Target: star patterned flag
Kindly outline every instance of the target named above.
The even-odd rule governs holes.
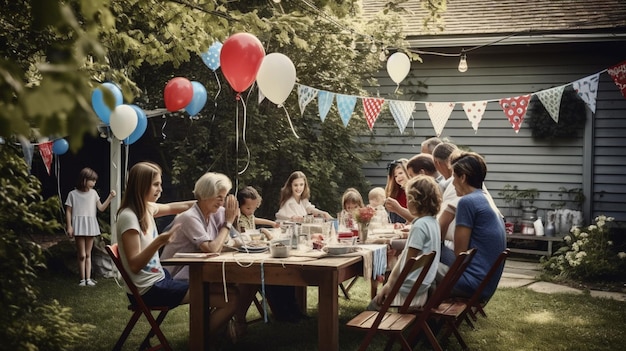
[[[440,136],[451,113],[454,108],[455,104],[454,102],[430,102],[425,104],[432,124],[438,138]]]
[[[528,105],[531,95],[530,94],[526,95],[509,98],[504,98],[499,100],[499,104],[500,104],[506,116],[512,125],[512,128],[518,133],[524,118]]]
[[[334,93],[326,91],[319,91],[318,94],[318,107],[320,118],[323,123],[332,105],[335,95]]]
[[[617,65],[610,67],[607,71],[614,81],[620,90],[623,96],[626,97],[626,61],[625,61]]]
[[[366,121],[371,132],[373,130],[373,126],[380,113],[383,104],[385,100],[380,98],[363,98],[362,101]]]
[[[461,102],[462,106],[466,114],[468,119],[471,123],[471,124],[476,133],[477,132],[479,124],[485,111],[487,104],[487,101]]]
[[[409,101],[405,101],[389,100],[389,108],[392,115],[399,129],[402,135],[412,115],[415,106],[415,102]]]
[[[310,102],[314,100],[318,93],[318,89],[307,86],[302,85],[298,85],[297,94],[298,92],[298,101],[302,117],[306,107]]]
[[[598,85],[600,72],[596,74],[580,79],[572,83],[573,88],[577,93],[580,98],[584,101],[594,114],[596,110],[596,100],[598,89]]]
[[[558,123],[560,107],[563,92],[565,85],[541,91],[535,93],[546,109],[554,121]]]
[[[42,158],[44,162],[48,175],[50,175],[50,169],[52,161],[53,156],[52,151],[53,141],[48,141],[50,142],[44,142],[39,144],[39,151]]]
[[[342,121],[345,127],[347,127],[349,121],[354,110],[356,105],[356,101],[357,97],[355,96],[341,94],[337,94],[336,99],[338,111]]]

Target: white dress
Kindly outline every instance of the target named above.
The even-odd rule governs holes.
[[[74,236],[97,236],[101,234],[96,214],[97,214],[97,204],[100,198],[97,192],[93,188],[86,192],[85,192],[74,189],[68,195],[65,205],[72,208],[72,226],[74,229]]]
[[[294,217],[304,217],[308,214],[311,214],[316,207],[310,203],[308,199],[301,199],[298,203],[295,198],[291,197],[286,201],[276,214],[276,220],[290,220]]]

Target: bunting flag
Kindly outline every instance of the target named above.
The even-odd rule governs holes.
[[[314,100],[318,93],[318,89],[307,86],[302,85],[298,85],[297,94],[298,92],[298,101],[301,112],[301,116],[303,116],[306,107],[310,102]]]
[[[563,93],[565,85],[541,91],[535,93],[544,106],[554,121],[558,124],[560,106]]]
[[[318,94],[318,109],[320,117],[323,123],[332,105],[335,95],[336,94],[326,91],[319,91]]]
[[[486,109],[487,101],[483,100],[484,101],[463,102],[461,103],[464,110],[475,132],[477,132],[479,124]]]
[[[594,114],[596,110],[596,100],[598,88],[599,78],[600,73],[596,73],[596,74],[580,79],[572,83],[573,88],[577,93],[580,98],[584,101]]]
[[[38,144],[40,154],[44,162],[48,175],[50,175],[50,169],[53,157],[52,148],[53,144],[52,140],[48,142],[44,142]]]
[[[455,102],[431,102],[425,104],[432,124],[438,138],[440,136],[451,113],[455,106]]]
[[[365,118],[370,131],[372,131],[374,124],[378,117],[385,100],[380,98],[363,98],[362,101],[363,107],[365,114]]]
[[[626,61],[621,63],[614,66],[610,67],[607,71],[614,81],[620,90],[623,96],[626,98]]]
[[[505,114],[512,126],[516,133],[518,133],[524,118],[530,100],[531,94],[520,96],[509,98],[504,98],[499,100],[499,104],[500,104]]]
[[[416,103],[411,101],[407,101],[389,100],[389,108],[392,115],[399,129],[402,135],[412,114]]]
[[[337,94],[336,99],[338,111],[342,121],[345,127],[347,127],[348,123],[355,108],[356,104],[357,97],[355,96],[341,94]]]
[[[25,161],[30,173],[30,170],[32,166],[32,162],[34,151],[34,145],[30,143],[30,141],[22,135],[18,135],[18,139],[21,145],[24,156]]]

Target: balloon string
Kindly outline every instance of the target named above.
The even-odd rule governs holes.
[[[218,105],[217,100],[218,97],[221,92],[221,83],[217,74],[216,71],[213,71],[215,76],[216,81],[218,85],[218,91],[215,96],[214,99],[214,110],[213,112],[211,121],[213,122],[214,120]]]
[[[243,121],[242,136],[242,140],[246,150],[246,164],[244,168],[240,171],[239,170],[238,175],[240,175],[244,173],[248,168],[250,164],[251,154],[251,153],[248,146],[247,145],[246,137],[247,121],[247,112],[246,105],[243,100],[241,100],[243,111]]]
[[[396,89],[394,90],[394,94],[397,93],[397,92],[399,88],[399,84],[398,82]]]
[[[63,209],[62,196],[61,198],[60,176],[60,162],[59,157],[58,155],[54,155],[54,173],[56,177],[57,183],[57,191],[59,203],[59,208],[60,212],[61,222],[65,224],[65,218]],[[67,234],[66,229],[67,225],[64,225],[63,228],[65,233]]]
[[[280,105],[278,106],[283,108],[285,112],[290,125],[292,131],[295,137],[299,139],[299,137],[296,133],[289,115],[287,110],[286,109],[283,105]]]
[[[163,139],[166,139],[166,134],[164,132],[165,128],[167,124],[166,116],[164,114],[162,117],[164,120],[164,124],[162,126],[161,131]]]

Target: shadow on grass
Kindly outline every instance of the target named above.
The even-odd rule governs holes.
[[[477,330],[471,330],[464,324],[460,330],[470,349],[491,351],[512,350],[619,350],[626,344],[626,303],[610,300],[593,298],[588,295],[569,295],[565,294],[547,295],[521,288],[515,289],[508,288],[498,290],[487,306],[486,311],[489,317],[480,319],[476,324]],[[131,314],[127,309],[127,301],[124,290],[112,279],[99,278],[97,287],[78,287],[76,277],[65,274],[55,274],[45,273],[38,282],[41,289],[41,300],[56,299],[63,305],[71,308],[76,322],[94,325],[96,329],[84,345],[76,350],[110,350],[123,330]],[[268,324],[257,322],[249,325],[247,334],[234,345],[225,339],[220,340],[220,350],[295,350],[300,351],[317,350],[317,288],[308,288],[308,313],[311,318],[295,324],[272,321]],[[345,328],[346,322],[365,308],[369,300],[369,283],[360,278],[350,292],[351,300],[339,297],[339,350],[356,350],[364,334]],[[185,305],[175,309],[168,315],[163,324],[164,333],[175,350],[188,350],[189,320],[189,308]],[[142,317],[125,344],[124,350],[136,350],[148,329],[148,323]],[[382,337],[376,337],[369,350],[382,350],[385,341]],[[448,342],[447,350],[460,350],[460,346],[452,337]],[[248,319],[259,317],[256,309],[250,308]]]

